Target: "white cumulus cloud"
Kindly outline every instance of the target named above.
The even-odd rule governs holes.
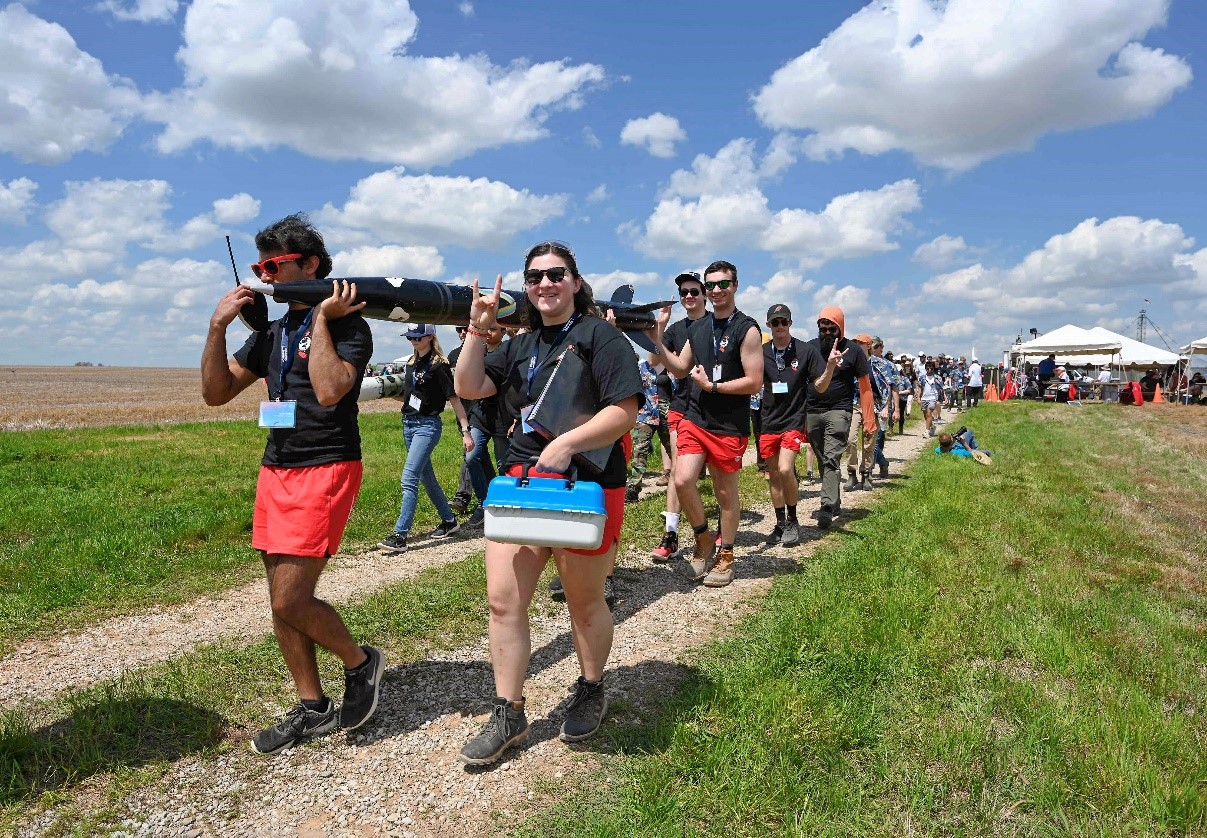
[[[1037,2],[1033,0],[878,0],[855,13],[813,48],[782,66],[752,99],[758,119],[773,129],[809,132],[804,147],[811,158],[824,159],[850,149],[869,155],[902,149],[926,164],[961,171],[1002,153],[1030,149],[1042,135],[1148,116],[1189,83],[1193,74],[1186,60],[1138,42],[1151,30],[1165,24],[1169,0],[1097,0],[1093,2]]]
[[[379,242],[430,245],[452,244],[469,248],[502,248],[515,236],[565,212],[568,199],[566,195],[536,195],[487,178],[449,177],[405,174],[403,168],[399,167],[368,176],[355,185],[343,207],[325,206],[316,216],[317,222],[355,231],[365,231]],[[347,240],[356,241],[354,232]]]
[[[916,248],[913,257],[913,261],[920,263],[929,268],[939,270],[949,267],[960,259],[969,249],[963,237],[955,237],[944,234]]]
[[[148,98],[148,114],[166,126],[156,142],[162,152],[177,152],[201,140],[236,149],[288,147],[322,159],[363,159],[425,167],[448,163],[487,148],[534,140],[546,134],[544,124],[552,110],[578,107],[585,92],[605,79],[602,67],[565,61],[495,65],[485,55],[433,57],[408,55],[407,50],[416,35],[418,20],[408,3],[395,0],[337,0],[321,3],[293,0],[240,3],[229,0],[197,0],[188,7],[178,59],[186,75],[183,88]]]
[[[18,3],[0,9],[0,125],[0,152],[6,152],[27,163],[58,164],[83,151],[102,152],[115,142],[140,109],[140,95],[130,80],[106,73],[99,59],[81,50],[65,28],[37,17]]]
[[[25,224],[26,215],[33,202],[33,197],[39,185],[29,178],[22,177],[10,181],[7,185],[0,181],[0,222],[5,222],[19,224]]]
[[[648,117],[629,120],[622,129],[620,136],[621,144],[642,147],[655,157],[668,158],[675,156],[675,143],[687,140],[687,135],[677,119],[657,111]]]
[[[171,22],[179,7],[179,0],[136,0],[132,3],[121,0],[104,0],[97,5],[97,9],[112,14],[116,19],[125,21],[152,22],[162,23]]]
[[[430,246],[409,246],[386,245],[379,247],[361,247],[335,253],[333,257],[333,276],[401,276],[418,279],[436,279],[445,271],[444,261],[438,249]]]
[[[904,216],[922,206],[919,187],[913,179],[902,180],[883,187],[836,196],[820,211],[792,208],[772,210],[760,185],[784,170],[795,159],[791,144],[778,137],[760,159],[753,141],[744,138],[731,141],[714,156],[698,155],[689,169],[675,171],[660,194],[660,200],[643,225],[622,225],[620,232],[632,239],[638,250],[650,256],[700,260],[721,249],[751,245],[802,267],[813,268],[835,259],[854,258],[898,248],[889,236],[906,226]]]

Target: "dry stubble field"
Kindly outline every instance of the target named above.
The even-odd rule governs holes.
[[[15,431],[42,429],[187,422],[221,419],[256,419],[259,401],[265,397],[263,386],[255,383],[228,405],[216,408],[205,405],[201,398],[199,369],[191,368],[0,366],[0,431]],[[361,412],[395,412],[399,407],[397,400],[387,399],[361,403]]]

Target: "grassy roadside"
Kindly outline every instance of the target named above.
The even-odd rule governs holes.
[[[215,422],[192,424],[5,433],[0,446],[0,655],[24,638],[71,628],[152,605],[185,602],[203,593],[228,588],[261,574],[260,563],[248,546],[256,475],[266,433],[250,422]],[[353,552],[375,543],[392,528],[399,505],[398,479],[405,456],[397,414],[372,414],[361,417],[365,472],[361,495],[344,540],[343,552]],[[446,418],[446,436],[436,452],[435,466],[452,490],[460,467],[460,446],[451,415]],[[437,518],[427,501],[420,502],[416,527],[434,526]]]
[[[153,782],[177,760],[194,754],[206,758],[244,744],[246,738],[295,700],[274,640],[269,636],[248,648],[219,643],[126,677],[18,711],[0,713],[0,834],[44,812],[52,824],[50,832],[87,833],[106,826],[124,796]],[[340,609],[354,636],[383,647],[393,667],[421,660],[433,651],[462,646],[486,632],[486,595],[481,552],[466,559],[428,571],[415,578],[388,587]],[[661,535],[664,497],[656,496],[627,507],[622,542],[644,548],[656,544]],[[342,674],[337,662],[320,654],[323,677],[333,696],[342,693]],[[756,476],[744,474],[743,495],[749,503],[765,496],[766,484]],[[706,483],[704,494],[713,521],[717,515]],[[538,597],[533,609],[555,607],[545,597]]]
[[[994,467],[925,455],[875,511],[819,550],[803,573],[778,578],[763,608],[742,623],[733,639],[713,646],[699,659],[695,676],[660,717],[614,742],[624,756],[606,762],[606,775],[523,828],[526,835],[616,835],[1071,834],[1191,834],[1207,830],[1207,597],[1204,582],[1206,476],[1175,450],[1159,425],[1137,424],[1116,408],[1072,409],[1015,404],[988,406],[961,417],[996,454]]]

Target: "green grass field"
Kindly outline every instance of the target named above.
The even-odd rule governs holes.
[[[996,454],[992,468],[926,453],[876,511],[824,546],[799,574],[779,578],[764,607],[700,659],[693,680],[661,717],[614,743],[622,752],[578,794],[526,828],[526,835],[831,835],[878,834],[1065,835],[1202,834],[1207,828],[1207,606],[1203,578],[1207,541],[1202,518],[1207,489],[1202,463],[1170,447],[1167,429],[1129,425],[1115,408],[1076,410],[1013,403],[960,416]]]
[[[249,547],[255,481],[266,433],[249,422],[218,422],[178,425],[5,433],[0,440],[0,653],[26,637],[74,627],[142,607],[188,601],[199,594],[232,586],[262,573],[258,556]],[[397,414],[368,414],[360,418],[366,477],[341,551],[351,552],[377,542],[392,530],[400,501],[399,478],[405,456]],[[460,438],[450,412],[434,462],[450,495],[455,489],[461,455]],[[433,509],[422,492],[415,528],[431,527],[438,523]]]
[[[779,576],[761,608],[692,662],[692,674],[663,712],[636,729],[616,725],[597,749],[604,756],[577,793],[518,828],[532,835],[1200,834],[1207,830],[1207,593],[1203,579],[1207,540],[1207,488],[1199,443],[1207,425],[1173,428],[1153,413],[1012,403],[962,415],[996,456],[993,467],[923,453],[872,512],[828,537],[795,574]],[[245,542],[261,432],[217,424],[72,434],[69,441],[44,433],[5,436],[4,550],[20,524],[28,542],[51,542],[63,499],[79,496],[72,532],[104,530],[105,562],[78,546],[56,548],[78,568],[42,576],[94,575],[90,586],[45,585],[34,567],[15,585],[4,553],[3,602],[29,589],[24,608],[43,632],[146,602],[185,597],[173,577],[183,568],[217,586],[259,572]],[[213,645],[114,682],[0,715],[0,832],[39,809],[54,809],[61,832],[98,830],[123,794],[150,782],[181,755],[221,753],[271,718],[270,702],[290,703],[290,686],[271,637],[249,647]],[[379,643],[399,663],[468,642],[485,631],[485,599],[479,554],[388,588],[341,609],[354,633]],[[350,539],[373,543],[395,518],[402,453],[396,416],[365,421],[366,458],[383,463],[367,475]],[[653,543],[661,529],[660,498],[628,508],[624,542]],[[147,564],[142,576],[131,568],[106,590],[111,564],[129,564],[128,548]],[[765,499],[766,485],[748,469],[742,476],[745,503]],[[199,538],[192,519],[205,513],[230,529]],[[456,473],[456,452],[446,438],[441,474]],[[181,555],[175,572],[156,566],[155,556]],[[338,668],[323,657],[324,677],[338,682]],[[37,551],[21,543],[27,564]]]

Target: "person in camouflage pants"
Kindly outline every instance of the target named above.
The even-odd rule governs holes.
[[[638,498],[647,466],[647,460],[652,451],[653,439],[656,433],[665,451],[670,449],[669,427],[666,412],[668,406],[659,399],[656,382],[658,371],[645,360],[640,360],[639,367],[645,398],[645,402],[638,414],[637,423],[632,432],[633,440],[633,450],[629,476],[626,488],[626,502],[635,502]]]

